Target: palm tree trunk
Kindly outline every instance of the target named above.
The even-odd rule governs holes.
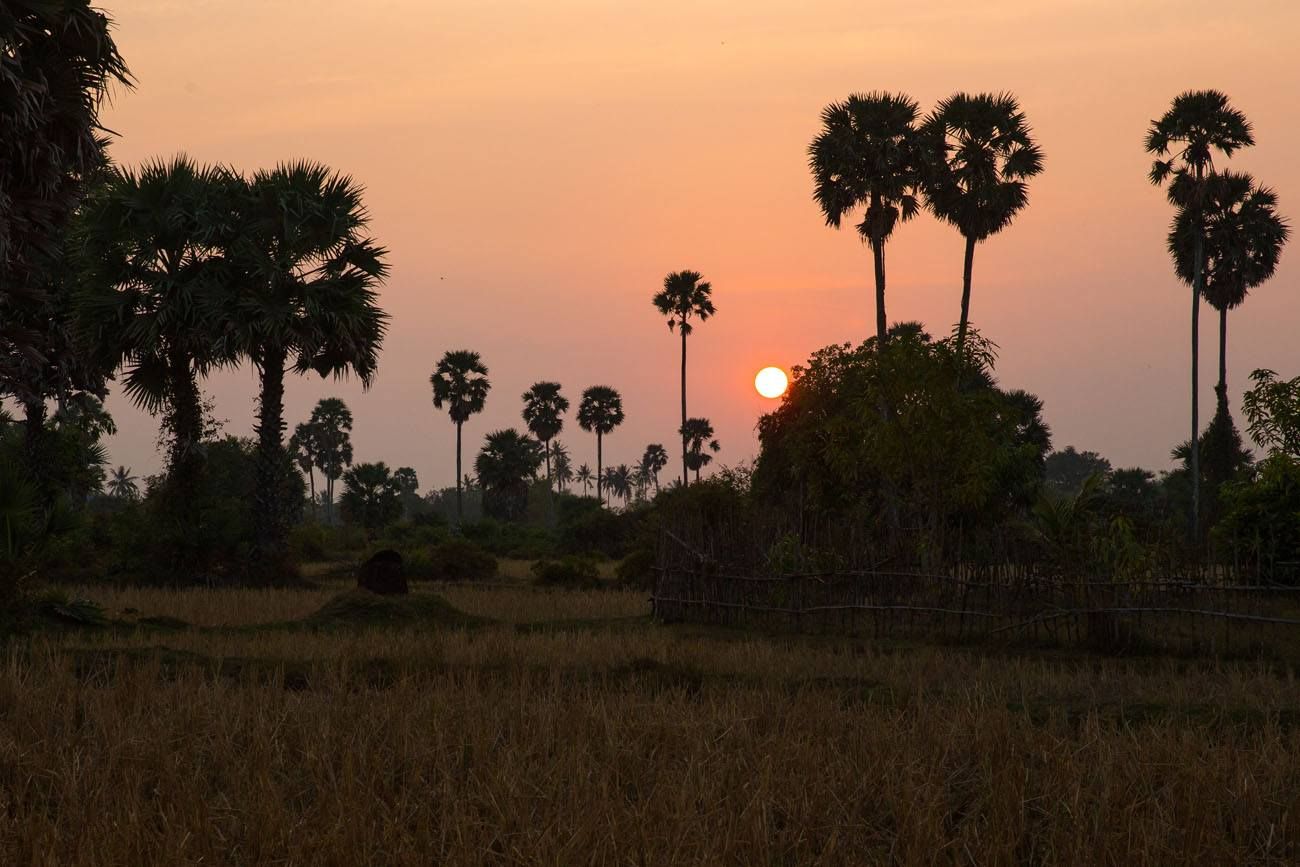
[[[684,322],[681,326],[682,353],[681,368],[681,428],[682,442],[683,488],[689,484],[687,461],[687,435],[686,431],[687,413],[687,336]]]
[[[53,498],[47,482],[47,463],[45,459],[45,435],[46,405],[44,400],[37,398],[23,402],[24,416],[24,441],[25,459],[29,476],[36,489],[41,506],[47,509],[53,505]]]
[[[309,474],[309,489],[311,508],[311,515],[314,521],[317,517],[317,511],[316,496],[314,484],[314,469],[309,465],[308,476]]]
[[[279,347],[264,352],[260,363],[262,380],[257,424],[258,448],[256,471],[257,477],[255,499],[257,546],[262,559],[276,561],[283,557],[288,530],[288,522],[281,496],[281,475],[284,423],[283,415],[285,351]]]
[[[463,524],[462,464],[461,450],[462,448],[462,428],[463,422],[458,421],[456,424],[456,485],[457,507],[457,522],[458,526]]]
[[[551,471],[550,448],[549,449],[550,439],[544,441],[544,448],[546,472],[546,476],[549,490],[551,485]]]
[[[602,435],[598,429],[597,434],[597,465],[596,484],[598,499],[603,507],[604,503],[603,495],[602,448]]]
[[[1192,294],[1191,338],[1191,418],[1190,469],[1192,480],[1191,530],[1194,544],[1199,538],[1200,475],[1199,442],[1199,314],[1204,264],[1203,241],[1202,232],[1198,229],[1194,250],[1195,261]]]
[[[1220,317],[1219,326],[1219,373],[1216,391],[1222,399],[1226,400],[1227,395],[1226,368],[1227,324],[1228,311],[1226,306],[1219,310]]]
[[[202,405],[196,378],[184,353],[172,351],[169,358],[172,398],[172,430],[173,438],[170,459],[169,475],[183,501],[193,502],[199,478],[201,458],[199,448],[202,437]]]
[[[878,348],[883,348],[887,340],[887,321],[885,296],[886,282],[884,252],[884,238],[874,227],[870,245],[873,255],[874,274],[876,295],[876,328],[878,344]]]
[[[963,275],[963,288],[958,332],[957,347],[959,361],[964,358],[964,347],[969,321],[969,310],[972,280],[973,260],[976,242],[973,236],[966,236],[966,242]]]

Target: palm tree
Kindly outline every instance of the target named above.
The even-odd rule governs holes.
[[[169,476],[183,520],[195,522],[195,495],[203,464],[201,447],[205,421],[198,380],[215,367],[232,362],[235,356],[222,338],[226,313],[222,289],[230,283],[230,271],[223,251],[233,229],[230,206],[236,187],[228,171],[198,166],[183,155],[168,162],[151,162],[137,172],[114,170],[103,188],[84,205],[77,238],[88,272],[79,306],[87,345],[93,347],[107,367],[125,363],[124,391],[135,404],[153,414],[162,413],[170,436]]]
[[[315,464],[321,471],[325,481],[326,520],[331,523],[335,521],[334,504],[334,486],[353,461],[353,450],[350,437],[353,425],[353,416],[344,402],[338,398],[327,398],[319,401],[307,423],[310,434],[310,442],[314,450]]]
[[[258,445],[255,510],[259,549],[273,556],[282,553],[289,522],[282,503],[284,378],[287,367],[297,374],[343,377],[354,372],[367,389],[372,382],[388,317],[378,306],[376,291],[387,275],[386,252],[365,235],[369,218],[362,202],[362,188],[350,178],[317,163],[299,162],[256,173],[243,187],[236,208],[239,230],[228,251],[241,281],[232,301],[231,353],[249,357],[261,378],[257,425]]]
[[[663,289],[654,296],[653,304],[660,313],[669,317],[667,323],[670,330],[679,329],[681,337],[681,418],[684,425],[687,418],[687,337],[693,330],[691,319],[707,320],[715,311],[711,298],[711,284],[702,280],[702,275],[694,271],[671,272],[665,279]],[[683,466],[683,484],[687,482],[686,454],[686,443],[684,439],[682,444]]]
[[[1251,175],[1226,171],[1208,175],[1204,207],[1204,261],[1203,296],[1219,314],[1219,364],[1216,391],[1220,404],[1226,404],[1227,393],[1226,352],[1228,311],[1242,304],[1251,290],[1271,278],[1277,266],[1282,248],[1289,236],[1289,227],[1276,211],[1277,196],[1269,189],[1256,186]],[[1195,278],[1194,267],[1195,223],[1189,209],[1179,211],[1169,235],[1169,246],[1179,278],[1190,285]]]
[[[299,423],[289,441],[288,450],[290,455],[300,472],[308,476],[310,500],[314,519],[316,509],[316,495],[314,481],[314,471],[316,464],[316,446],[314,440],[315,431],[309,423]]]
[[[914,122],[918,114],[917,103],[908,96],[879,92],[850,95],[846,100],[828,105],[822,112],[822,130],[809,147],[809,164],[815,180],[814,197],[828,225],[838,229],[844,216],[860,206],[865,208],[864,219],[856,226],[860,236],[870,245],[873,254],[876,295],[876,329],[878,345],[883,346],[888,338],[885,299],[885,245],[899,222],[910,220],[919,211],[918,194],[922,184],[922,167]]]
[[[712,461],[712,457],[705,448],[715,453],[721,450],[720,444],[714,437],[714,430],[708,418],[690,418],[683,426],[681,432],[684,438],[689,444],[688,460],[690,468],[694,470],[698,483],[701,469]]]
[[[522,416],[529,430],[543,445],[544,451],[547,482],[551,482],[551,440],[560,433],[563,427],[563,414],[569,410],[569,401],[561,393],[561,384],[553,382],[537,382],[521,396],[524,403]]]
[[[965,239],[962,298],[957,341],[958,358],[963,357],[968,322],[975,245],[1007,227],[1028,201],[1026,180],[1042,172],[1042,154],[1033,140],[1024,114],[1012,94],[956,94],[941,102],[922,125],[926,162],[925,197],[933,214],[957,228]]]
[[[502,519],[511,520],[522,515],[527,505],[529,481],[533,480],[543,460],[541,444],[512,428],[489,433],[475,461],[475,472],[484,491],[486,510],[490,510]]]
[[[129,468],[119,465],[111,474],[108,484],[109,495],[119,499],[132,500],[137,498],[139,493],[137,478],[132,475]]]
[[[605,469],[603,477],[604,488],[609,491],[612,497],[622,497],[625,501],[625,505],[629,505],[633,489],[631,469],[625,464]]]
[[[663,445],[655,443],[647,446],[641,460],[640,466],[643,474],[647,480],[653,482],[656,492],[659,490],[658,474],[667,465],[668,455]]]
[[[466,350],[456,350],[446,352],[431,375],[434,408],[441,409],[445,406],[456,428],[457,522],[463,521],[462,468],[462,425],[473,415],[482,411],[490,388],[490,383],[487,377],[488,371],[477,352]]]
[[[610,386],[592,386],[584,391],[577,416],[579,425],[583,430],[597,433],[597,465],[595,477],[598,498],[604,503],[602,486],[603,436],[609,433],[622,423],[625,418],[621,395]]]
[[[1232,107],[1226,95],[1215,90],[1185,92],[1176,97],[1168,111],[1151,125],[1146,140],[1146,152],[1156,155],[1148,178],[1157,187],[1169,180],[1168,199],[1179,211],[1186,211],[1192,237],[1191,392],[1190,472],[1192,480],[1191,528],[1194,539],[1199,535],[1200,498],[1199,421],[1199,307],[1204,285],[1205,253],[1204,205],[1206,176],[1214,170],[1213,159],[1216,150],[1228,158],[1239,149],[1254,144],[1250,124],[1243,113]]]
[[[558,489],[563,492],[567,491],[568,485],[574,480],[574,473],[570,456],[566,447],[557,440],[550,444],[550,450],[553,456],[553,468],[554,476]]]
[[[594,476],[590,467],[584,463],[579,466],[574,479],[583,486],[584,495],[587,495],[593,482]]]

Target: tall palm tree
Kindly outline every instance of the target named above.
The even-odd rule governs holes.
[[[922,124],[926,164],[925,198],[933,214],[957,228],[965,240],[962,296],[957,342],[958,357],[962,357],[968,325],[975,245],[1008,226],[1028,201],[1027,180],[1042,172],[1043,158],[1016,98],[1009,94],[956,94],[942,101]]]
[[[1227,313],[1244,303],[1249,291],[1272,277],[1289,234],[1288,224],[1276,213],[1277,197],[1270,189],[1257,186],[1250,175],[1224,171],[1207,176],[1203,215],[1204,247],[1203,297],[1219,314],[1219,363],[1216,390],[1220,403],[1226,403],[1227,394],[1226,349],[1227,343]],[[1179,278],[1190,285],[1194,279],[1196,226],[1190,209],[1182,209],[1169,233],[1169,246]]]
[[[918,115],[918,104],[906,95],[874,92],[850,95],[846,100],[828,105],[822,112],[822,130],[809,147],[809,164],[815,181],[814,196],[828,225],[838,229],[845,215],[859,207],[865,207],[864,219],[856,226],[860,236],[870,245],[873,255],[876,298],[876,333],[879,347],[887,341],[885,246],[898,224],[914,217],[919,211],[918,195],[922,185],[922,162],[914,124]]]
[[[299,423],[289,441],[288,450],[290,455],[300,472],[308,476],[309,484],[309,493],[313,519],[316,512],[316,494],[314,482],[314,472],[316,464],[316,445],[314,441],[315,429],[308,423]]]
[[[714,437],[714,430],[708,418],[690,418],[682,428],[682,434],[689,444],[688,456],[690,468],[694,470],[698,483],[701,469],[712,461],[712,457],[707,451],[720,452],[720,444]]]
[[[605,470],[603,477],[604,488],[609,491],[611,497],[623,497],[625,505],[629,505],[633,491],[632,472],[626,464],[622,464],[615,467],[610,467]]]
[[[663,445],[655,443],[647,446],[641,460],[640,465],[642,471],[647,480],[652,482],[657,493],[659,489],[658,474],[667,465],[668,455]]]
[[[198,381],[215,367],[235,361],[231,346],[223,340],[227,311],[224,301],[232,275],[224,252],[233,230],[231,205],[238,188],[226,170],[198,166],[183,155],[169,161],[148,163],[138,171],[114,170],[103,188],[84,205],[75,242],[89,271],[79,303],[85,341],[110,366],[125,364],[124,391],[135,404],[153,414],[162,413],[170,434],[169,481],[176,494],[182,520],[195,521],[195,494],[203,463],[200,446],[205,425]]]
[[[569,410],[569,401],[561,393],[560,383],[542,381],[536,383],[521,396],[524,404],[522,416],[530,432],[543,444],[547,482],[551,482],[551,440],[563,430],[563,414]]]
[[[132,475],[129,468],[119,465],[111,474],[107,485],[109,494],[118,499],[132,500],[138,497],[139,491],[136,477]]]
[[[325,480],[324,496],[327,522],[335,522],[334,497],[335,484],[353,462],[353,449],[350,437],[353,425],[353,416],[346,404],[340,398],[326,398],[319,401],[306,424],[310,432],[310,441],[314,450],[316,468],[320,469]]]
[[[490,385],[488,378],[488,370],[481,360],[479,353],[467,350],[456,350],[445,353],[432,374],[433,404],[436,409],[446,408],[456,430],[457,523],[463,521],[462,466],[462,428],[465,421],[483,410]]]
[[[589,492],[594,479],[594,476],[590,466],[584,463],[579,466],[576,472],[575,479],[577,483],[582,485],[585,496]]]
[[[592,386],[584,391],[577,416],[579,425],[583,430],[596,433],[597,441],[597,466],[595,476],[597,491],[597,498],[604,502],[602,465],[603,457],[603,436],[609,433],[622,423],[625,418],[621,395],[610,386]]]
[[[689,270],[670,273],[664,280],[663,289],[654,296],[653,304],[660,313],[668,317],[667,323],[670,330],[679,330],[681,337],[681,418],[684,425],[687,418],[687,337],[693,330],[692,318],[704,321],[714,314],[715,309],[711,299],[711,283],[702,281],[701,273]],[[683,484],[687,484],[686,443],[683,438],[682,448],[683,462]]]
[[[550,444],[550,448],[553,458],[553,469],[555,481],[558,489],[562,492],[567,491],[568,485],[574,480],[574,473],[570,456],[568,450],[560,441],[557,440]]]
[[[377,290],[387,275],[386,252],[365,235],[369,217],[362,202],[362,188],[350,178],[317,163],[297,162],[258,172],[243,187],[236,206],[239,229],[228,250],[240,284],[232,297],[230,353],[249,357],[261,378],[258,418],[257,482],[254,502],[259,547],[264,555],[281,556],[289,526],[282,495],[284,378],[287,368],[298,374],[343,377],[354,372],[367,389],[373,380],[388,317],[378,306]]]
[[[1191,527],[1193,538],[1199,537],[1200,500],[1199,419],[1199,313],[1204,284],[1205,258],[1204,204],[1206,176],[1214,170],[1213,158],[1216,151],[1229,159],[1238,149],[1254,144],[1251,126],[1244,114],[1232,106],[1227,96],[1217,91],[1187,91],[1175,98],[1169,110],[1151,124],[1145,143],[1147,152],[1156,155],[1148,178],[1157,187],[1169,180],[1168,199],[1178,210],[1186,211],[1192,237],[1191,402],[1190,471],[1192,482]]]

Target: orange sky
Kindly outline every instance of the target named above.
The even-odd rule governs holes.
[[[850,232],[826,229],[812,201],[804,154],[824,104],[859,89],[907,91],[927,108],[955,90],[1009,90],[1019,95],[1047,158],[1026,212],[977,252],[971,319],[1001,346],[1000,378],[1041,395],[1057,444],[1099,450],[1116,463],[1166,467],[1170,446],[1187,435],[1187,290],[1174,281],[1163,244],[1170,209],[1146,178],[1143,132],[1180,89],[1224,89],[1255,124],[1257,145],[1231,163],[1278,190],[1283,213],[1300,219],[1299,5],[1287,0],[1085,0],[885,3],[673,0],[104,0],[139,87],[116,96],[107,123],[121,135],[114,156],[124,165],[180,151],[247,170],[306,156],[350,173],[367,186],[374,233],[391,251],[393,273],[382,300],[394,319],[375,388],[299,378],[289,383],[287,416],[292,426],[323,396],[338,394],[354,408],[356,458],[416,467],[424,487],[452,482],[452,427],[430,404],[429,372],[444,349],[468,347],[483,353],[495,384],[485,413],[467,424],[467,458],[487,430],[519,424],[520,395],[535,379],[559,379],[575,402],[584,386],[605,382],[623,391],[628,421],[606,441],[606,462],[634,462],[649,441],[671,444],[676,426],[678,344],[649,303],[665,272],[692,267],[713,281],[719,314],[691,337],[691,412],[713,418],[729,464],[753,456],[755,419],[765,403],[753,393],[752,374],[764,364],[795,365],[825,343],[864,339],[872,326],[869,254]],[[890,319],[919,319],[941,334],[958,318],[962,243],[956,232],[925,216],[903,227],[888,249]],[[1234,402],[1257,365],[1300,375],[1300,253],[1291,250],[1275,278],[1230,317],[1229,365]],[[109,443],[112,462],[154,472],[157,423],[115,396],[109,402],[121,430]],[[214,376],[206,385],[232,434],[251,431],[255,382],[246,369]],[[1206,316],[1202,345],[1205,418],[1212,408],[1215,320]],[[562,435],[578,462],[594,460],[594,442],[571,421]]]

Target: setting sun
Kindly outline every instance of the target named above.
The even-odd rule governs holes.
[[[760,395],[766,398],[774,399],[783,395],[788,385],[788,376],[780,367],[768,366],[758,372],[755,378],[755,388]]]

